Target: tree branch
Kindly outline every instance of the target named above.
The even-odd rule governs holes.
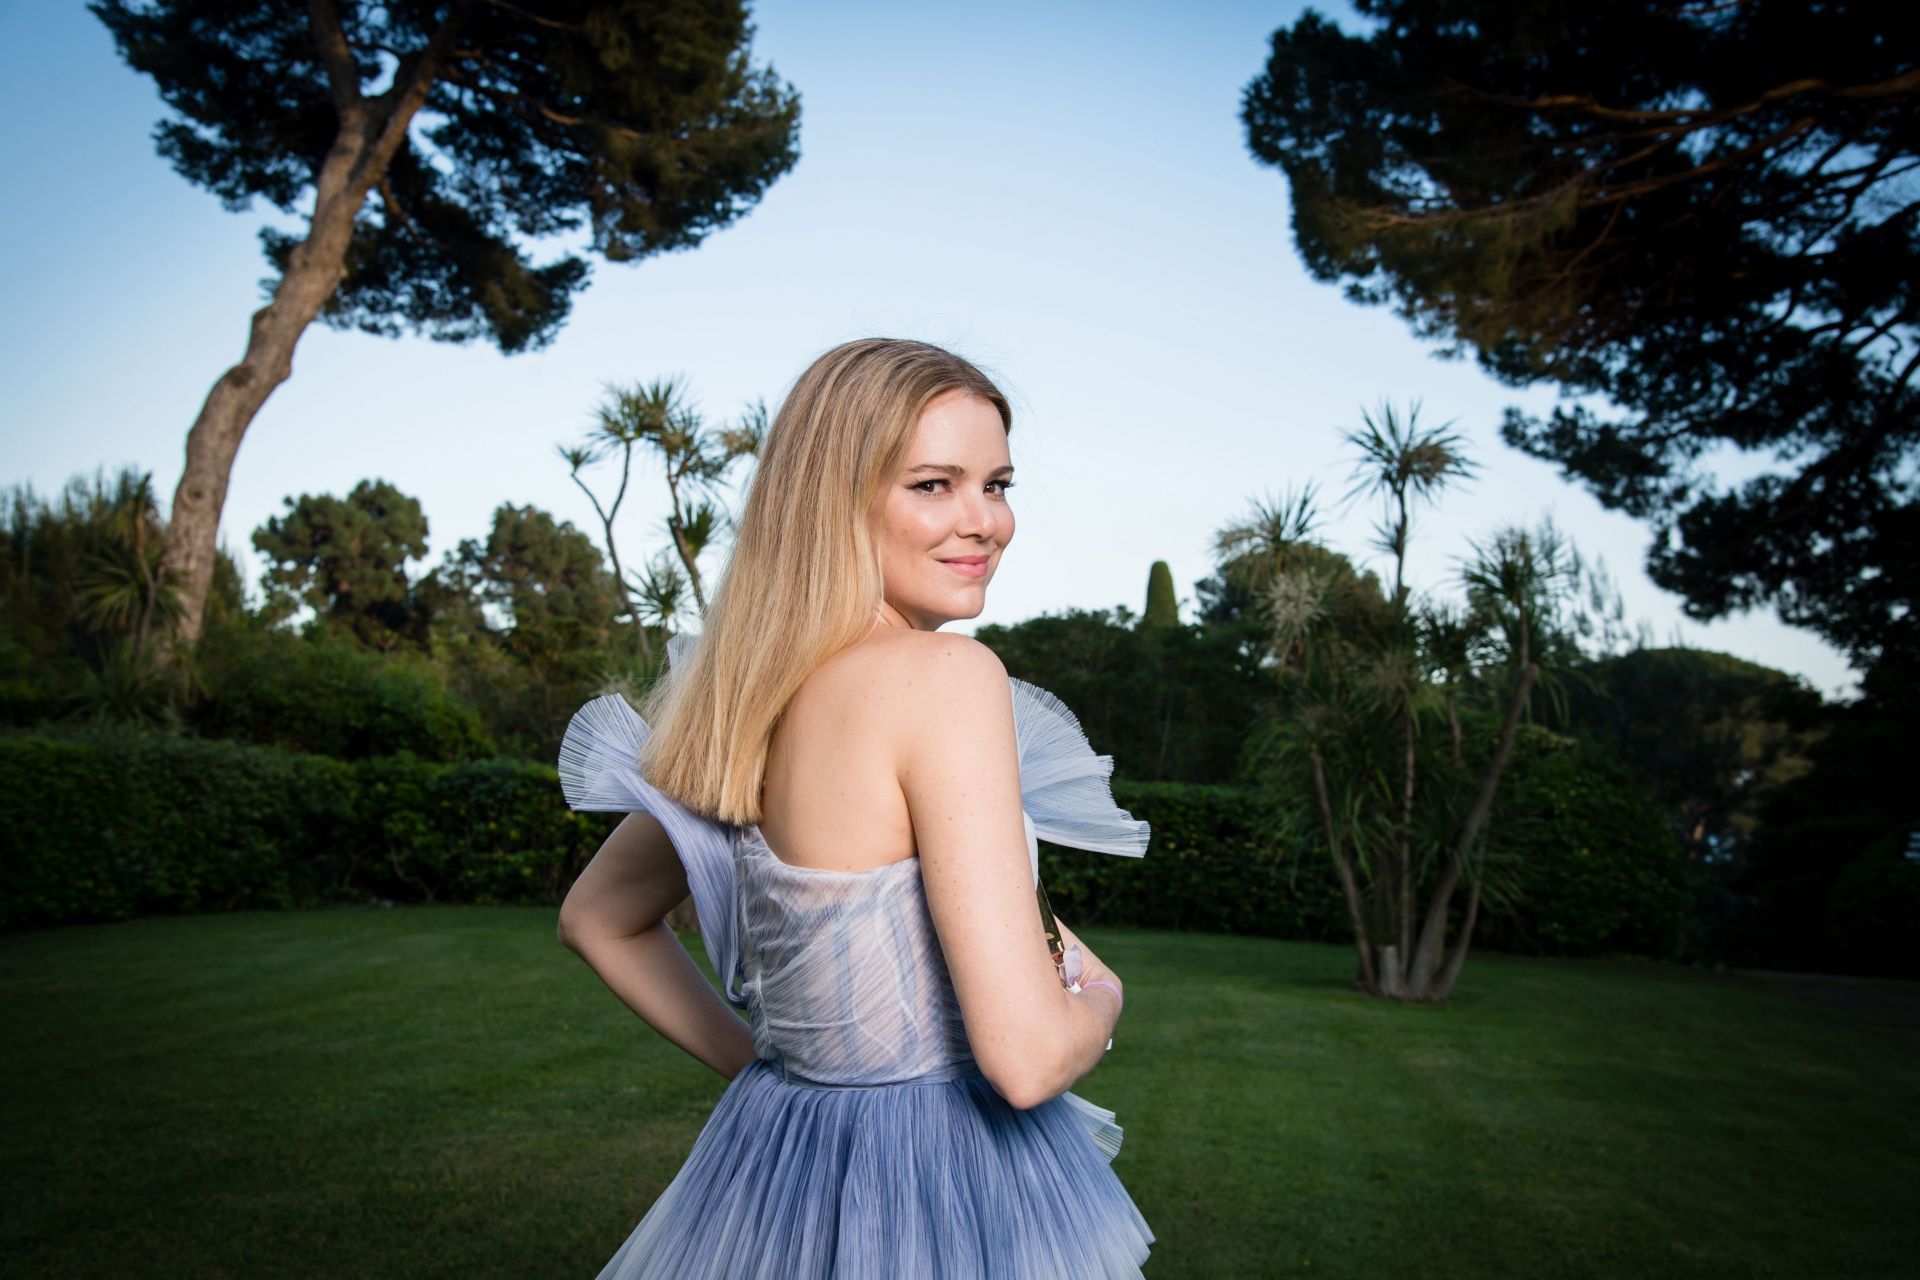
[[[1324,823],[1330,851],[1352,924],[1361,969],[1363,986],[1371,993],[1378,990],[1379,983],[1362,897],[1352,866],[1345,853],[1330,802],[1323,763],[1318,744],[1308,746],[1317,803]]]
[[[530,12],[504,0],[481,0],[486,6],[508,13],[539,26],[555,30],[579,33],[586,29],[583,24],[566,23]]]
[[[379,135],[363,153],[355,169],[356,184],[363,190],[372,185],[375,175],[382,173],[404,139],[414,116],[424,103],[449,49],[464,6],[456,5],[451,9],[417,56],[398,68],[393,84],[373,102],[384,120]]]
[[[362,98],[358,71],[334,0],[308,0],[308,11],[315,44],[328,77],[336,112],[343,119],[361,105]]]
[[[1454,79],[1443,80],[1442,92],[1451,92],[1519,110],[1538,111],[1573,108],[1599,118],[1638,122],[1667,121],[1686,124],[1690,129],[1704,127],[1763,109],[1776,101],[1810,92],[1826,92],[1836,97],[1859,99],[1893,96],[1920,90],[1920,68],[1913,68],[1891,79],[1864,85],[1839,87],[1819,78],[1802,78],[1763,92],[1750,101],[1734,107],[1716,109],[1686,108],[1667,110],[1639,110],[1611,107],[1598,103],[1591,94],[1563,94],[1524,99],[1490,93]]]

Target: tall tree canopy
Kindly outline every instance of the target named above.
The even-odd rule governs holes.
[[[1312,12],[1274,33],[1268,66],[1245,87],[1242,115],[1251,152],[1289,177],[1296,244],[1310,270],[1362,302],[1394,304],[1420,334],[1474,355],[1510,384],[1558,382],[1570,402],[1544,418],[1508,410],[1504,438],[1583,482],[1605,503],[1653,522],[1648,571],[1702,619],[1772,601],[1788,622],[1813,628],[1863,662],[1914,649],[1920,542],[1914,468],[1920,425],[1914,375],[1920,364],[1920,46],[1897,34],[1899,6],[1855,0],[1354,0],[1374,30],[1351,36]],[[1706,456],[1725,445],[1773,459],[1758,475],[1722,485]]]
[[[252,534],[252,543],[269,561],[262,580],[266,595],[265,612],[270,621],[281,621],[305,605],[312,607],[323,626],[343,632],[364,646],[386,651],[406,644],[425,649],[429,621],[408,577],[405,563],[427,555],[429,527],[419,501],[382,480],[361,480],[344,500],[327,494],[286,497],[284,514],[270,518]]]
[[[173,115],[156,128],[157,147],[181,174],[240,211],[258,197],[310,220],[303,236],[263,231],[266,252],[280,272],[269,302],[254,315],[245,357],[217,380],[188,436],[186,465],[173,501],[166,559],[183,592],[182,639],[197,637],[231,465],[247,426],[274,388],[289,376],[294,345],[312,319],[392,335],[411,329],[451,342],[485,337],[509,354],[550,342],[587,277],[586,261],[570,251],[537,265],[519,241],[569,232],[611,262],[692,246],[746,212],[797,159],[798,94],[750,57],[752,26],[743,0],[182,0],[91,0],[127,63],[154,78]]]
[[[522,731],[538,740],[543,753],[556,749],[568,719],[582,700],[600,689],[613,662],[624,594],[589,535],[533,506],[517,507],[508,502],[495,510],[488,541],[463,540],[447,557],[435,580],[440,592],[465,588],[475,591],[504,623],[488,640],[498,645],[522,673]]]

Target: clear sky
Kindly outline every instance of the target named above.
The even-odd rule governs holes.
[[[1422,399],[1424,421],[1452,420],[1482,471],[1417,525],[1411,581],[1452,594],[1456,557],[1500,523],[1551,517],[1621,585],[1631,619],[1648,621],[1657,641],[1717,649],[1799,674],[1828,695],[1851,691],[1855,675],[1837,651],[1767,612],[1696,624],[1641,570],[1649,532],[1498,440],[1503,405],[1549,406],[1550,390],[1514,391],[1416,341],[1389,311],[1357,307],[1307,276],[1291,244],[1285,178],[1249,158],[1237,115],[1240,90],[1263,65],[1269,33],[1299,12],[1296,4],[766,3],[756,6],[756,61],[770,61],[802,94],[801,159],[751,214],[694,250],[616,267],[601,263],[556,342],[539,353],[504,358],[494,349],[309,329],[293,372],[255,420],[239,453],[221,529],[251,583],[261,567],[248,535],[295,493],[346,493],[360,478],[381,477],[422,501],[431,526],[430,566],[462,537],[483,537],[500,502],[534,503],[597,535],[598,523],[554,447],[581,438],[605,383],[682,374],[709,415],[729,418],[758,396],[774,405],[812,357],[842,340],[879,333],[947,344],[988,368],[1014,398],[1017,529],[978,622],[1010,622],[1068,607],[1142,606],[1150,562],[1168,560],[1184,606],[1212,565],[1212,534],[1258,496],[1312,480],[1332,499],[1345,492],[1350,461],[1336,434],[1368,405]],[[10,192],[0,205],[1,482],[54,491],[75,474],[129,463],[150,471],[164,502],[179,479],[186,433],[213,379],[238,357],[268,270],[255,237],[272,210],[230,213],[155,156],[150,133],[163,108],[149,81],[126,68],[80,0],[0,0],[0,165]],[[645,470],[622,518],[622,556],[631,566],[663,543],[664,485]],[[1354,505],[1323,527],[1330,544],[1366,562],[1371,509]],[[1721,456],[1723,475],[1751,475],[1752,460]]]

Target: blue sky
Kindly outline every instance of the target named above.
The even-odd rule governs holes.
[[[946,344],[987,366],[1014,398],[1017,530],[978,622],[1009,622],[1068,607],[1142,606],[1150,562],[1167,559],[1184,602],[1211,568],[1212,534],[1258,496],[1313,480],[1330,499],[1345,492],[1350,462],[1336,434],[1381,400],[1422,400],[1426,421],[1453,421],[1481,472],[1417,524],[1411,581],[1450,595],[1457,556],[1499,524],[1551,516],[1588,557],[1601,560],[1657,640],[1718,649],[1799,674],[1828,695],[1851,691],[1855,675],[1834,649],[1766,612],[1696,624],[1641,571],[1649,532],[1498,441],[1504,405],[1550,406],[1550,390],[1514,391],[1416,341],[1390,312],[1356,306],[1307,276],[1291,246],[1285,178],[1249,158],[1237,116],[1240,89],[1263,65],[1268,34],[1298,14],[1295,4],[800,4],[758,4],[755,50],[802,94],[801,159],[751,214],[694,250],[618,267],[601,263],[555,343],[532,355],[310,328],[296,352],[294,373],[255,420],[238,455],[221,533],[252,581],[261,567],[248,535],[295,493],[344,493],[363,477],[381,477],[421,500],[431,524],[430,566],[462,537],[483,537],[500,502],[533,503],[596,533],[599,525],[554,448],[580,439],[605,383],[682,374],[709,415],[731,417],[758,396],[773,404],[815,354],[847,338],[883,333]],[[150,131],[163,110],[150,82],[120,64],[105,31],[76,0],[0,0],[0,167],[13,178],[0,214],[2,482],[55,490],[74,474],[129,464],[150,470],[164,500],[179,478],[186,430],[214,378],[239,356],[267,269],[255,236],[273,211],[231,214],[155,156]],[[622,518],[622,557],[632,565],[663,543],[664,485],[643,470]],[[1365,562],[1372,510],[1357,505],[1326,520],[1326,541]],[[1723,475],[1750,475],[1754,460],[1719,456]]]

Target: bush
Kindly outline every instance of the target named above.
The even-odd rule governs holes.
[[[1482,905],[1473,946],[1535,955],[1590,955],[1617,951],[1671,958],[1679,947],[1691,896],[1686,858],[1657,801],[1625,770],[1571,739],[1534,727],[1524,727],[1499,791],[1492,824],[1493,854],[1515,865],[1518,898],[1505,912]],[[1043,845],[1041,871],[1053,906],[1066,920],[1330,941],[1351,941],[1347,911],[1318,831],[1317,814],[1289,809],[1289,802],[1259,789],[1165,783],[1115,783],[1119,804],[1153,826],[1151,853],[1141,862]],[[1466,899],[1462,888],[1453,902],[1456,928]]]
[[[1827,905],[1828,952],[1845,971],[1901,978],[1920,978],[1920,964],[1909,931],[1920,914],[1920,866],[1903,855],[1908,836],[1900,831],[1881,840],[1845,866],[1834,882]]]
[[[241,623],[209,634],[201,649],[208,696],[194,708],[191,719],[195,731],[207,737],[230,738],[350,760],[408,752],[435,761],[485,758],[496,748],[477,710],[447,688],[443,676],[425,656],[408,652],[380,653],[362,649],[342,637],[321,633],[310,637]]]
[[[1096,751],[1114,756],[1120,777],[1131,780],[1231,784],[1242,780],[1238,768],[1241,748],[1258,714],[1270,699],[1274,681],[1236,631],[1183,625],[1136,626],[1127,611],[1073,609],[1008,626],[984,625],[973,637],[994,650],[1010,674],[1041,686],[1070,706]]]
[[[129,731],[91,731],[60,737],[0,735],[0,769],[11,783],[0,791],[0,928],[57,921],[118,919],[147,914],[304,905],[327,895],[338,876],[339,850],[351,843],[353,788],[350,768],[342,762],[285,751]]]
[[[0,735],[0,768],[13,783],[0,794],[0,928],[212,910],[299,907],[376,898],[555,904],[613,825],[610,816],[573,814],[564,807],[553,768],[519,761],[429,762],[407,754],[349,763],[280,749],[116,729],[50,736]]]
[[[494,759],[438,767],[405,756],[364,761],[354,766],[362,811],[361,846],[373,854],[372,863],[361,868],[355,882],[383,896],[430,901],[557,904],[617,820],[610,815],[573,813],[564,806],[555,768],[525,761]]]
[[[1519,877],[1519,901],[1510,913],[1482,912],[1474,940],[1495,950],[1542,955],[1592,955],[1618,951],[1668,958],[1678,952],[1692,898],[1686,855],[1659,802],[1618,763],[1574,740],[1535,726],[1524,726],[1498,792],[1490,826],[1490,851],[1513,861]]]
[[[556,905],[613,825],[613,816],[569,812],[551,766],[499,758],[440,764],[406,753],[348,762],[293,751],[122,729],[49,736],[0,735],[0,765],[13,784],[0,795],[0,928],[249,907],[295,907],[372,899]],[[1228,786],[1119,782],[1118,802],[1154,828],[1150,855],[1140,861],[1042,845],[1042,874],[1054,907],[1070,924],[1113,924],[1343,942],[1351,936],[1337,881],[1317,840],[1290,841],[1285,831],[1314,829],[1270,792]],[[1494,833],[1525,868],[1527,897],[1511,917],[1483,913],[1475,945],[1550,955],[1622,949],[1669,955],[1687,901],[1677,844],[1653,801],[1564,738],[1531,730],[1523,736],[1503,790]]]
[[[1345,940],[1351,936],[1337,882],[1324,852],[1316,847],[1302,853],[1280,838],[1285,816],[1275,797],[1253,788],[1175,783],[1115,783],[1116,800],[1134,816],[1152,824],[1149,856],[1140,860],[1041,845],[1041,874],[1054,910],[1076,928],[1080,922],[1248,934],[1307,940]]]

